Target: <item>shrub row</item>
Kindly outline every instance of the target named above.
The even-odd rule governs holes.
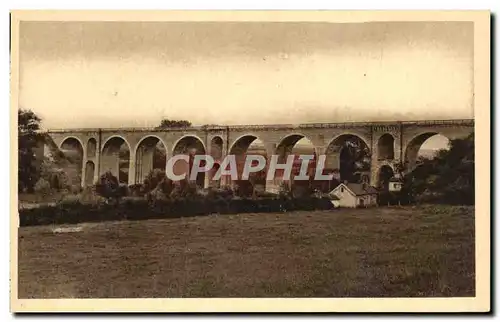
[[[115,204],[100,203],[96,204],[86,204],[76,200],[69,202],[63,202],[56,205],[43,206],[36,208],[19,210],[20,220],[20,226],[27,226],[61,224],[74,224],[84,222],[93,222],[123,220],[138,220],[160,218],[172,218],[207,215],[215,213],[226,214],[257,212],[275,212],[299,210],[324,210],[332,208],[330,200],[310,197],[298,199],[225,199],[221,198],[213,200],[203,198],[188,200],[156,200],[150,201],[140,198],[125,198]]]

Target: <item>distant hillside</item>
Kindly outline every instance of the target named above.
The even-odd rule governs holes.
[[[424,157],[430,159],[434,158],[436,154],[439,150],[437,149],[420,149],[418,155],[420,157]]]

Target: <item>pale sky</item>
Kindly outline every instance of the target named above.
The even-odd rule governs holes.
[[[473,24],[466,22],[312,23],[302,22],[268,23],[250,22],[22,22],[20,32],[20,106],[33,110],[43,118],[43,128],[157,126],[162,118],[187,119],[196,125],[209,124],[252,124],[467,118],[473,118]]]

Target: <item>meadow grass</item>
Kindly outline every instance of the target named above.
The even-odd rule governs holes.
[[[474,207],[429,206],[425,207],[383,207],[367,209],[347,209],[324,211],[302,211],[283,213],[246,214],[210,216],[170,219],[79,224],[80,229],[68,233],[54,232],[55,226],[19,227],[19,286],[18,290],[19,298],[116,298],[139,297],[396,297],[475,296],[474,223]]]

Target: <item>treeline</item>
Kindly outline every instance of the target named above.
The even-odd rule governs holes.
[[[412,171],[403,176],[403,188],[401,192],[397,193],[382,193],[379,197],[379,202],[381,205],[399,203],[403,204],[424,203],[434,203],[462,205],[473,205],[475,202],[475,187],[474,132],[464,139],[455,139],[450,141],[450,148],[447,150],[440,150],[435,157],[431,159],[425,158],[419,158],[417,167]]]
[[[466,138],[451,140],[449,150],[441,150],[435,158],[431,159],[423,159],[416,169],[405,177],[406,191],[410,200],[421,203],[467,204],[468,205],[474,204],[475,200],[475,191],[474,132]]]
[[[251,197],[240,197],[230,188],[199,190],[195,184],[184,180],[174,183],[170,180],[160,171],[152,171],[145,180],[144,184],[132,186],[120,185],[115,177],[109,173],[103,174],[95,187],[89,187],[82,192],[66,198],[54,205],[48,205],[30,209],[20,209],[20,226],[59,224],[72,224],[86,222],[122,220],[134,220],[160,218],[173,218],[217,214],[230,214],[254,212],[278,212],[298,210],[324,210],[333,208],[330,199],[311,195],[296,198],[286,191],[279,194],[260,193]]]

